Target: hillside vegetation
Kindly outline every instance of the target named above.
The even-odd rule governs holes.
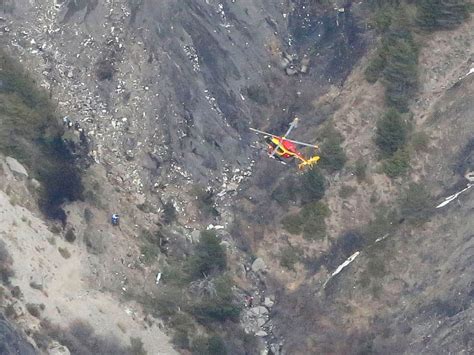
[[[60,206],[63,202],[76,200],[82,197],[82,187],[80,174],[75,164],[73,156],[62,138],[63,131],[58,121],[56,111],[47,94],[44,90],[39,88],[32,78],[2,50],[0,50],[0,149],[4,155],[10,155],[26,165],[33,173],[33,177],[39,180],[42,186],[39,198],[39,206],[48,217],[65,221],[66,217]]]

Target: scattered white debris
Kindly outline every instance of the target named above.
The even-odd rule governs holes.
[[[385,239],[390,235],[388,233],[384,235],[385,236],[380,237],[375,240],[375,243],[377,243]]]
[[[156,281],[155,282],[157,286],[160,282],[162,275],[162,274],[163,273],[159,272],[156,277]]]
[[[440,208],[445,206],[454,200],[462,193],[470,189],[474,185],[473,183],[469,183],[466,188],[456,193],[445,198],[445,200],[437,206],[436,207],[436,208]]]
[[[324,289],[326,285],[330,280],[331,279],[338,274],[347,266],[355,260],[355,258],[361,253],[358,251],[353,254],[345,261],[340,265],[338,267],[331,275],[326,281],[323,286],[323,290]]]
[[[221,225],[217,225],[209,224],[206,229],[209,230],[220,230],[225,228],[225,227]]]

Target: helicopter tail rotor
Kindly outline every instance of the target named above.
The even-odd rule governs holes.
[[[307,167],[310,167],[316,165],[319,160],[320,160],[320,156],[316,155],[308,159],[303,161],[302,163],[298,164],[298,168],[301,170]]]

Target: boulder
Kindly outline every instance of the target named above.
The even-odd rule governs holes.
[[[28,177],[28,175],[27,171],[24,166],[15,159],[11,157],[6,157],[6,162],[11,171],[16,174],[22,176]]]
[[[262,258],[258,258],[252,263],[252,267],[251,267],[253,272],[257,272],[262,271],[266,269],[266,265],[263,260]]]
[[[471,172],[467,172],[465,175],[465,178],[469,181],[474,183],[474,171],[469,171]]]
[[[268,335],[268,333],[262,330],[259,331],[254,334],[259,337],[264,337]]]
[[[196,243],[199,242],[200,238],[200,231],[198,230],[193,230],[191,233],[191,239],[192,243]]]
[[[35,189],[37,190],[38,189],[41,187],[41,183],[37,180],[33,178],[30,181],[31,186]]]
[[[267,308],[263,306],[256,306],[251,308],[251,312],[256,315],[265,315],[269,312]]]
[[[68,348],[55,341],[54,341],[50,343],[47,350],[48,351],[48,355],[69,355],[71,354]]]
[[[231,248],[230,247],[230,243],[226,241],[223,241],[219,244],[222,246],[227,249]]]
[[[270,297],[265,297],[264,302],[264,306],[268,308],[269,308],[273,307],[274,303]]]

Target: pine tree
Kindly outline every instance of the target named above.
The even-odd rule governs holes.
[[[417,14],[417,22],[420,27],[426,30],[432,31],[440,29],[452,29],[456,27],[469,17],[468,7],[465,0],[419,0],[417,6],[418,7]]]

